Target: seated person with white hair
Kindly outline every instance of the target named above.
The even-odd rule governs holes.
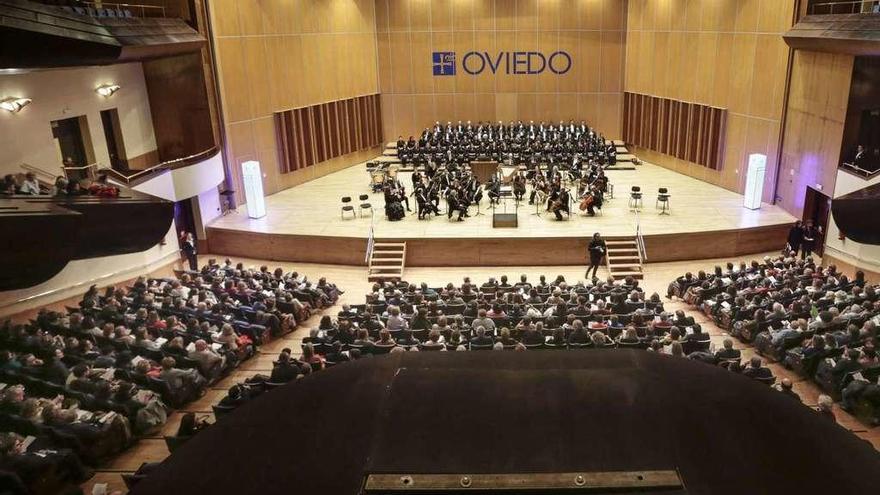
[[[200,373],[205,377],[209,379],[218,377],[225,367],[226,358],[217,353],[204,339],[199,339],[194,342],[194,349],[188,353],[188,358],[197,362]]]
[[[183,370],[185,369],[176,368],[176,360],[172,357],[165,357],[161,362],[162,370],[159,377],[167,383],[172,393],[183,402],[194,399],[204,393],[205,387],[207,383],[206,379],[194,369]]]
[[[473,329],[477,329],[479,327],[483,327],[485,333],[492,335],[495,333],[496,327],[495,323],[492,319],[487,317],[487,311],[484,309],[480,309],[477,314],[477,316],[474,320],[471,325]]]
[[[836,423],[836,418],[833,411],[833,399],[827,395],[823,394],[818,397],[816,410],[820,415]]]

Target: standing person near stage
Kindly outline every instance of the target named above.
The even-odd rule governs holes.
[[[595,278],[597,273],[598,268],[604,258],[607,248],[605,242],[597,231],[593,236],[588,248],[589,260],[590,258],[590,264],[586,272],[586,278],[588,279]],[[592,269],[592,277],[589,275]]]
[[[821,227],[816,227],[811,220],[808,220],[803,228],[801,248],[802,248],[801,257],[803,259],[812,255],[812,252],[816,245],[816,240],[822,233]]]
[[[787,250],[792,253],[795,258],[803,242],[804,230],[801,221],[796,221],[789,231],[787,241]]]
[[[181,250],[188,261],[190,270],[197,271],[198,269],[197,254],[197,248],[195,239],[192,233],[181,231],[179,242],[180,244]]]

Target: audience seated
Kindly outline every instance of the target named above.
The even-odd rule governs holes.
[[[81,483],[87,475],[80,464],[93,466],[128,447],[137,437],[150,434],[166,422],[170,407],[179,407],[203,394],[208,384],[217,380],[254,354],[261,343],[291,330],[313,311],[332,305],[342,292],[323,278],[314,284],[295,272],[248,269],[227,259],[223,265],[212,261],[200,271],[179,272],[176,278],[137,278],[128,288],[88,289],[77,307],[68,307],[64,313],[42,309],[28,324],[5,323],[0,330],[0,423],[7,432],[37,439],[26,449],[17,448],[14,438],[0,446],[0,470],[16,471],[27,488],[37,479],[57,479],[60,484]],[[256,379],[245,394],[229,400],[253,399],[263,388],[262,382]],[[292,378],[311,371],[310,365],[291,359]],[[323,361],[323,357],[315,354],[314,360]]]
[[[880,423],[880,404],[874,392],[880,372],[880,364],[877,360],[877,325],[880,321],[880,298],[877,287],[866,283],[863,273],[857,272],[853,280],[837,271],[835,265],[819,266],[809,257],[799,259],[789,253],[748,263],[728,263],[725,268],[716,266],[711,276],[701,271],[696,277],[689,273],[671,282],[667,297],[679,297],[697,307],[740,340],[753,344],[758,353],[781,362],[799,374],[815,380],[832,401],[836,398],[842,399],[841,407],[854,412],[867,422]],[[716,359],[737,359],[725,341],[725,348],[716,355]],[[754,363],[742,372],[750,376],[766,375],[761,366],[754,367]]]

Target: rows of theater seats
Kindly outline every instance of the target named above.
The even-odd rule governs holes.
[[[735,265],[731,262],[724,268],[716,266],[713,273],[686,274],[670,284],[668,296],[679,296],[702,311],[739,340],[753,344],[758,353],[782,363],[799,374],[815,381],[826,394],[841,402],[840,406],[870,424],[877,424],[880,413],[880,364],[877,354],[877,326],[880,321],[880,287],[867,284],[861,271],[852,280],[837,271],[835,266],[817,266],[812,260],[781,256]]]
[[[282,350],[269,377],[258,374],[230,389],[226,397],[213,407],[216,417],[221,418],[242,404],[304,375],[345,362],[389,353],[411,351],[514,350],[604,348],[628,348],[651,349],[656,352],[683,355],[709,351],[709,338],[696,323],[682,312],[672,315],[665,313],[659,295],[646,296],[634,279],[588,286],[581,284],[567,285],[561,276],[549,284],[543,276],[534,286],[523,278],[515,284],[507,284],[507,278],[493,279],[478,287],[467,280],[459,287],[430,288],[425,283],[417,287],[406,282],[375,284],[364,305],[344,305],[335,319],[326,314],[303,341],[301,358],[294,358],[290,349]]]
[[[212,263],[200,272],[180,273],[177,278],[149,279],[141,277],[127,288],[109,288],[102,294],[92,286],[77,307],[67,307],[65,312],[40,310],[35,319],[21,325],[6,321],[0,333],[0,480],[23,488],[25,493],[56,493],[89,477],[92,468],[130,446],[139,438],[160,430],[172,408],[179,408],[203,395],[207,385],[213,384],[255,353],[259,345],[292,329],[312,312],[333,304],[339,295],[335,287],[323,280],[313,283],[293,272],[249,270],[228,261],[222,265]]]

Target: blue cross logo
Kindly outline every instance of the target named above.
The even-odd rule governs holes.
[[[455,52],[432,52],[433,76],[444,76],[455,75],[456,71],[455,62]]]

